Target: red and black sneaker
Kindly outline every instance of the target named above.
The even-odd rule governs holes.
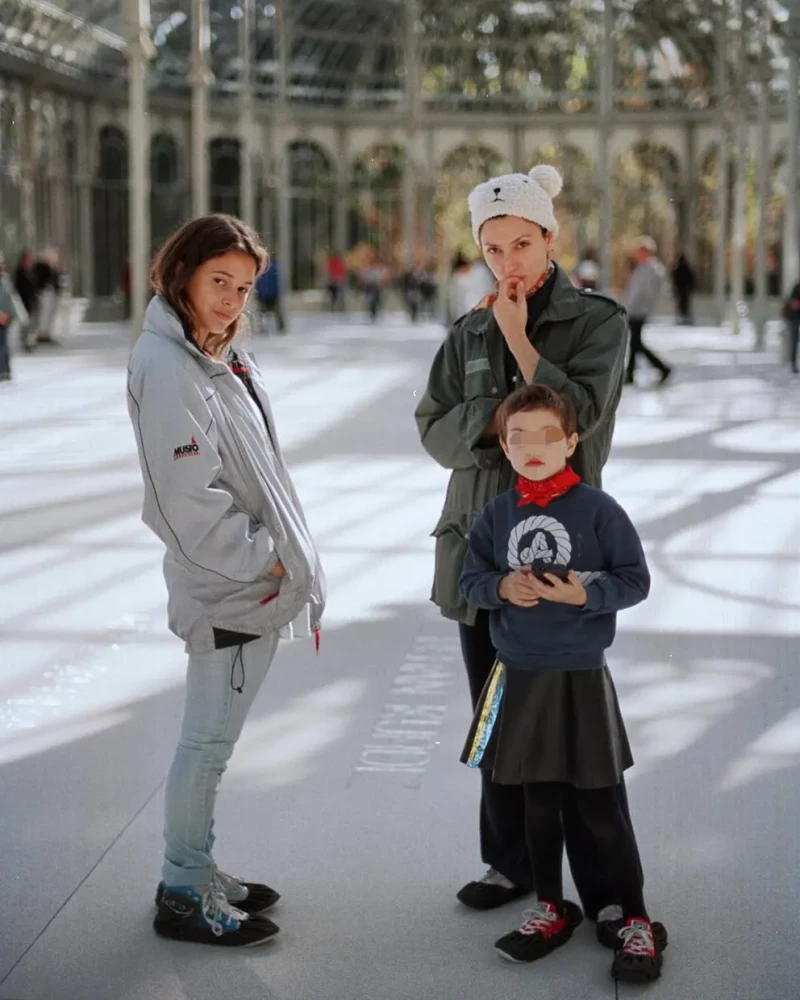
[[[663,960],[663,955],[655,936],[652,922],[642,918],[634,918],[626,921],[619,934],[622,944],[616,952],[612,966],[612,976],[617,980],[634,983],[654,981],[660,977]]]
[[[495,948],[503,958],[516,963],[525,963],[534,961],[544,957],[567,942],[583,919],[583,913],[577,905],[567,900],[559,905],[540,900],[534,909],[524,911],[523,915],[526,919],[520,929],[509,933],[495,943]]]
[[[596,928],[596,936],[600,944],[609,949],[616,950],[622,947],[623,940],[620,934],[625,925],[622,909],[619,905],[612,905],[605,908],[599,913]],[[663,924],[654,920],[651,924],[653,932],[654,942],[658,951],[663,952],[668,944],[668,934]]]

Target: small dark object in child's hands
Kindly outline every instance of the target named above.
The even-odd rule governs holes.
[[[554,586],[552,582],[546,578],[545,574],[549,574],[564,582],[569,582],[569,568],[561,565],[537,563],[529,567],[532,574],[535,578],[549,586]]]

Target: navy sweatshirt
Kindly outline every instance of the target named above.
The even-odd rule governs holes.
[[[520,507],[516,488],[508,491],[487,504],[473,525],[460,584],[462,593],[471,603],[490,611],[491,638],[501,662],[511,667],[533,670],[566,670],[599,668],[605,665],[605,650],[611,646],[616,632],[616,612],[644,601],[649,593],[650,577],[640,539],[627,514],[611,496],[596,488],[580,483],[542,508],[530,503]],[[555,563],[573,569],[586,587],[587,601],[584,608],[543,600],[534,608],[521,608],[502,600],[496,591],[502,577],[522,565]]]

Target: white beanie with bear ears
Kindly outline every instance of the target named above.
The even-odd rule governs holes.
[[[487,220],[501,216],[512,216],[525,219],[540,226],[556,237],[559,230],[553,211],[553,199],[562,191],[563,181],[558,169],[550,165],[540,164],[533,167],[528,174],[515,173],[493,178],[478,185],[469,195],[468,202],[475,241],[480,245],[480,229]]]

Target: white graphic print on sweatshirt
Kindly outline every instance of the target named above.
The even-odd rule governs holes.
[[[516,569],[535,563],[549,563],[568,567],[572,552],[572,544],[570,536],[565,527],[556,519],[547,515],[535,515],[519,523],[510,534],[508,548],[508,563],[510,568]],[[574,570],[584,587],[594,581],[608,576],[606,572]]]

